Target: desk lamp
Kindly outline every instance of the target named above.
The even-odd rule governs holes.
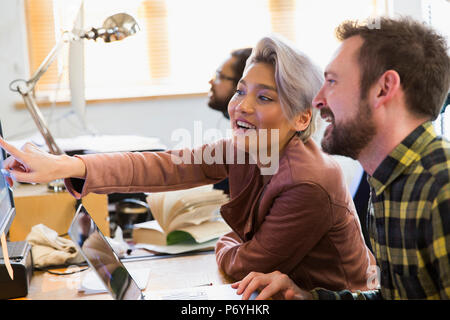
[[[28,110],[45,141],[50,153],[55,154],[65,154],[56,143],[34,98],[34,89],[39,80],[45,73],[63,47],[64,44],[84,39],[95,40],[101,38],[105,42],[109,42],[121,40],[135,33],[140,30],[139,26],[133,17],[125,13],[118,13],[107,18],[104,22],[102,27],[98,28],[92,28],[88,31],[78,35],[68,31],[64,31],[61,38],[52,49],[48,55],[41,64],[37,70],[29,80],[18,79],[10,82],[10,90],[20,93]]]

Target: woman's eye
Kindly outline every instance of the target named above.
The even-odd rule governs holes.
[[[327,82],[330,84],[334,84],[336,81],[332,79],[328,79]]]
[[[260,97],[259,95],[259,99],[263,101],[274,101],[272,99],[266,96],[261,95]]]
[[[244,93],[244,91],[239,89],[238,88],[235,92],[235,94],[239,95],[243,95]]]

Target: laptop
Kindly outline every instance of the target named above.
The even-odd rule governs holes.
[[[103,283],[105,287],[114,299],[121,300],[226,300],[241,300],[241,295],[236,295],[236,290],[232,288],[229,284],[181,289],[160,290],[151,292],[144,295],[138,285],[112,248],[84,206],[80,204],[70,226],[68,233],[71,238],[89,265],[95,272]]]

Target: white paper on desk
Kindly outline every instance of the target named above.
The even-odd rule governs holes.
[[[208,248],[214,249],[215,246],[218,240],[218,238],[199,244],[183,243],[166,246],[139,243],[135,245],[136,248],[145,249],[161,253],[176,254],[188,252],[197,250],[206,249],[210,249]]]
[[[145,293],[146,299],[153,300],[221,300],[241,300],[243,296],[237,294],[235,289],[232,288],[230,284],[223,284],[219,285],[215,285],[200,287],[194,287],[179,289],[157,290]]]
[[[158,138],[154,137],[148,137],[132,135],[86,135],[84,136],[80,136],[68,139],[56,139],[56,143],[65,151],[74,150],[88,150],[96,152],[115,152],[130,151],[145,150],[166,149],[166,146],[162,144]]]
[[[107,292],[107,290],[104,284],[96,272],[92,270],[88,270],[84,276],[77,291],[83,292],[86,294],[91,294]],[[131,276],[133,278],[140,289],[143,290],[146,288],[149,277],[150,271],[148,268],[141,268],[137,269],[128,269]]]
[[[58,146],[64,151],[83,150],[102,153],[103,152],[119,152],[128,151],[151,150],[164,150],[168,148],[161,142],[159,138],[133,135],[84,135],[71,138],[61,138],[55,139]],[[30,141],[45,150],[48,150],[44,140],[41,136],[34,136],[27,139],[9,141],[11,144],[20,149],[26,142]]]

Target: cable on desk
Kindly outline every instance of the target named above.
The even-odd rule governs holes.
[[[89,269],[89,265],[84,268],[78,269],[65,272],[61,272],[55,271],[50,270],[50,268],[41,268],[35,267],[34,266],[33,271],[41,271],[49,273],[49,274],[61,276],[68,275],[77,274],[75,273],[80,273]],[[54,266],[50,267],[53,268],[57,268]],[[77,266],[78,268],[78,265],[74,265],[72,266]]]

